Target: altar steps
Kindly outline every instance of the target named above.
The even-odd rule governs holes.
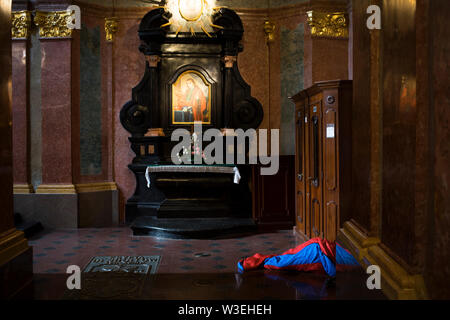
[[[242,208],[242,205],[236,204],[232,204],[225,202],[221,199],[167,199],[160,207],[157,214],[158,218],[215,218],[238,217],[246,216],[245,212],[247,208]]]
[[[221,238],[233,235],[256,232],[257,227],[252,218],[234,218],[230,217],[224,218],[193,218],[189,219],[183,218],[160,218],[148,216],[142,216],[135,219],[131,226],[134,235],[139,236],[152,236],[176,239],[204,239]]]

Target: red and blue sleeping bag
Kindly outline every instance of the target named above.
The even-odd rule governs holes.
[[[353,267],[359,265],[350,253],[338,244],[319,238],[314,238],[302,244],[279,255],[264,255],[258,254],[242,259],[238,263],[238,268],[239,272],[243,272],[263,268],[273,270],[291,270],[307,272],[324,272],[332,277],[336,276],[336,266],[338,266],[338,271],[346,269],[349,266]]]

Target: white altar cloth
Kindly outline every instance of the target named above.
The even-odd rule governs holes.
[[[227,166],[219,166],[197,165],[163,165],[159,166],[149,166],[146,168],[145,177],[147,181],[147,187],[150,188],[151,186],[150,173],[155,172],[176,172],[199,173],[225,173],[234,174],[234,183],[239,184],[241,177],[239,171],[237,167]]]

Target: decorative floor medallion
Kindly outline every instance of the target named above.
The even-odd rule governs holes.
[[[139,299],[149,274],[155,274],[158,266],[161,260],[161,256],[95,256],[84,269],[81,276],[81,290],[71,290],[66,292],[66,298],[71,299]]]
[[[92,259],[83,271],[84,273],[91,272],[118,272],[129,273],[148,274],[152,274],[156,273],[157,268],[159,264],[161,257],[159,256],[97,256]]]

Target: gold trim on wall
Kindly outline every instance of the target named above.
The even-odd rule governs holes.
[[[76,184],[75,186],[77,193],[100,192],[101,191],[113,191],[117,190],[117,186],[115,182],[101,182],[99,183],[98,183]]]
[[[30,33],[29,34],[31,23],[31,15],[29,11],[25,10],[21,11],[13,11],[11,14],[12,24],[11,29],[12,39],[26,39],[28,38]]]
[[[60,184],[62,185],[41,185],[37,187],[36,192],[38,194],[73,194],[93,192],[106,191],[112,191],[117,190],[117,186],[115,182],[96,182],[92,183],[78,184],[74,185],[72,184],[66,185]]]
[[[314,37],[327,37],[341,39],[348,39],[349,35],[348,26],[348,20],[346,12],[329,12],[317,11],[307,11],[307,22],[311,29],[311,35]]]
[[[66,11],[52,11],[48,12],[40,11],[36,11],[36,14],[34,18],[34,22],[39,28],[39,34],[40,38],[70,38],[72,34],[72,29],[67,27],[67,22],[69,18],[72,14]]]
[[[119,19],[116,17],[109,17],[105,18],[105,27],[106,37],[106,41],[111,42],[114,40],[114,36],[118,30],[118,23]]]
[[[14,184],[13,187],[13,193],[16,194],[27,194],[34,193],[34,189],[32,185],[30,184]]]
[[[340,231],[338,237],[338,241],[352,253],[364,269],[371,265],[376,265],[380,267],[381,273],[381,288],[384,294],[390,299],[399,299],[403,300],[416,299],[427,299],[428,295],[422,275],[418,274],[409,274],[407,270],[399,264],[380,246],[381,242],[380,239],[366,236],[354,223],[347,221]]]
[[[37,187],[36,192],[38,194],[77,194],[76,189],[74,185],[72,184],[65,185],[63,184],[57,185],[59,184],[52,185],[48,185],[42,184]]]

